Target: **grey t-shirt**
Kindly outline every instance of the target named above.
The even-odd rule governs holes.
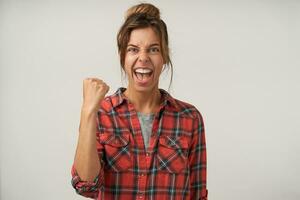
[[[145,114],[138,112],[137,112],[141,127],[142,131],[143,139],[144,139],[145,149],[147,149],[149,145],[149,141],[152,130],[153,121],[154,117],[154,114]]]

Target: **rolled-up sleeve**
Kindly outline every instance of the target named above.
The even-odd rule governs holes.
[[[198,110],[196,117],[194,121],[194,131],[192,141],[189,158],[190,174],[190,191],[191,199],[194,200],[207,200],[208,198],[207,181],[207,172],[206,167],[207,169],[206,150],[205,131],[204,126],[203,119],[201,115]]]
[[[103,184],[103,170],[100,170],[98,177],[97,175],[93,182],[89,181],[82,181],[77,172],[73,164],[71,171],[72,177],[71,183],[74,188],[76,191],[76,193],[86,197],[92,198],[96,199],[99,194],[99,189]]]

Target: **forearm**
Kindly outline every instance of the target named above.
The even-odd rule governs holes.
[[[101,167],[96,146],[96,126],[97,112],[85,110],[83,106],[81,111],[81,115],[79,131],[79,135],[74,164],[76,170],[78,174],[83,181],[93,181],[98,174]]]

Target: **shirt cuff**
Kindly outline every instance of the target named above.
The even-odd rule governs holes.
[[[72,172],[71,170],[72,177],[71,184],[78,194],[80,194],[84,196],[93,197],[98,194],[100,183],[101,183],[100,179],[102,179],[101,172],[103,170],[100,170],[99,175],[95,177],[94,181],[83,181],[78,174],[73,164],[72,168]]]

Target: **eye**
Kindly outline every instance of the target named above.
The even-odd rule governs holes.
[[[133,47],[129,47],[127,50],[127,52],[136,53],[138,53],[139,49],[138,51],[138,48]]]
[[[157,47],[151,47],[149,50],[150,53],[156,53],[160,52],[160,49]]]

